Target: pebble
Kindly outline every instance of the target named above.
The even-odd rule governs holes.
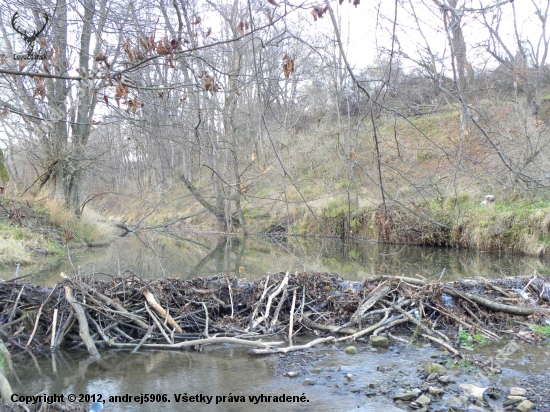
[[[307,386],[315,385],[315,381],[311,379],[307,379],[306,377],[302,383],[302,385]]]
[[[347,354],[356,354],[357,352],[357,350],[355,346],[349,346],[345,348],[344,352]]]
[[[532,402],[528,400],[525,400],[518,405],[517,404],[516,410],[520,411],[521,412],[527,412],[532,410],[535,408],[535,404]]]
[[[297,377],[299,374],[299,372],[296,372],[292,371],[290,372],[285,372],[284,375],[290,377],[290,378]]]
[[[510,390],[510,395],[513,396],[526,396],[527,392],[527,390],[523,388],[517,387],[511,387]]]
[[[432,363],[425,366],[424,371],[427,377],[433,373],[446,373],[446,369],[441,365],[437,363]]]

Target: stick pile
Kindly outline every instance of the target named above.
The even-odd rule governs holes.
[[[420,279],[381,276],[367,279],[364,283],[343,281],[338,275],[322,273],[275,274],[250,282],[240,282],[235,278],[224,276],[186,280],[168,279],[144,280],[127,270],[122,277],[116,277],[109,281],[99,281],[89,277],[62,280],[51,289],[10,281],[0,282],[0,333],[2,339],[11,350],[54,350],[62,346],[85,347],[92,358],[101,358],[99,348],[115,348],[136,351],[143,349],[182,349],[188,347],[199,349],[202,345],[225,343],[250,346],[250,355],[287,352],[302,349],[324,342],[351,341],[385,333],[389,339],[408,343],[420,337],[433,341],[460,357],[459,342],[453,342],[442,331],[460,327],[494,342],[505,332],[535,342],[536,335],[511,329],[509,325],[547,325],[549,315],[550,282],[536,273],[534,277],[508,278],[490,281],[430,282]],[[292,346],[292,336],[313,331],[327,335],[301,346]],[[286,336],[290,344],[281,340],[281,335]]]

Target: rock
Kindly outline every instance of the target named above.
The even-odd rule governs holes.
[[[468,402],[468,398],[464,396],[460,396],[456,397],[452,397],[448,399],[447,403],[449,407],[460,407],[464,405]]]
[[[315,367],[313,368],[311,368],[310,371],[312,373],[319,373],[321,372],[321,368]]]
[[[423,395],[421,395],[415,402],[423,406],[427,405],[431,403],[431,401],[427,396]]]
[[[378,350],[376,348],[372,347],[370,348],[369,348],[371,352],[378,352]]]
[[[403,401],[407,401],[417,397],[419,394],[420,392],[417,388],[416,390],[410,391],[399,395],[395,395],[393,398],[394,401],[400,400]]]
[[[535,404],[532,402],[528,400],[525,400],[516,406],[516,410],[520,411],[521,412],[527,412],[532,410],[535,408]]]
[[[374,391],[366,391],[365,394],[367,397],[373,397],[377,395],[378,394]]]
[[[374,347],[388,348],[389,344],[389,339],[385,336],[374,336],[372,335],[368,338],[370,338],[371,345]]]
[[[302,385],[307,386],[315,385],[315,381],[314,381],[311,379],[305,379],[302,383]]]
[[[426,365],[424,369],[425,375],[428,376],[432,374],[433,373],[446,373],[446,369],[441,365],[436,363],[432,363],[427,365]]]
[[[443,375],[438,378],[438,382],[445,384],[449,383],[453,381],[451,377],[448,375]]]
[[[525,400],[527,398],[524,396],[517,396],[509,395],[508,398],[510,400],[516,401],[517,402]]]
[[[356,380],[356,376],[353,375],[349,373],[346,376],[346,380],[349,382],[355,381]]]
[[[506,399],[508,400],[504,401],[502,406],[505,407],[506,407],[517,404],[522,400],[514,399]]]
[[[427,381],[431,381],[437,379],[438,375],[437,373],[431,373],[426,379]]]
[[[349,392],[356,393],[360,392],[360,388],[356,387],[351,387],[350,390],[351,391]]]
[[[284,375],[285,376],[292,378],[297,377],[299,374],[299,372],[296,372],[292,371],[290,372],[285,372]]]
[[[444,392],[444,389],[432,386],[430,386],[428,390],[431,395],[436,396]]]
[[[347,354],[356,354],[357,352],[357,350],[355,346],[349,346],[345,348],[344,352]]]
[[[487,388],[478,387],[478,386],[472,384],[466,383],[459,383],[459,386],[461,386],[465,392],[476,397],[478,399],[483,400],[483,394]]]
[[[513,396],[526,396],[527,392],[526,389],[518,387],[511,387],[510,390],[510,395]]]

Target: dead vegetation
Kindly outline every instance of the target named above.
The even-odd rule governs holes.
[[[444,332],[458,327],[480,335],[489,340],[497,341],[505,334],[536,342],[537,334],[518,331],[517,326],[545,324],[550,298],[550,282],[536,273],[532,278],[508,278],[492,281],[428,282],[421,279],[382,276],[368,279],[363,283],[343,281],[338,275],[325,273],[273,274],[252,282],[240,282],[233,277],[219,276],[187,280],[169,279],[145,280],[128,271],[105,282],[88,277],[71,279],[65,278],[49,289],[13,281],[0,282],[1,336],[12,351],[39,351],[67,346],[85,348],[93,358],[101,358],[99,349],[115,348],[136,351],[140,349],[199,349],[204,345],[225,343],[249,346],[251,355],[288,352],[305,348],[292,345],[293,335],[314,332],[321,337],[309,343],[307,347],[323,342],[352,341],[385,332],[390,339],[409,343],[421,337],[437,343],[457,356],[464,357],[457,342],[453,342]]]

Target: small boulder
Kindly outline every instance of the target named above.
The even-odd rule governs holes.
[[[423,395],[421,395],[415,402],[423,406],[427,405],[431,403],[431,401],[427,396]]]
[[[446,371],[446,369],[441,365],[437,363],[433,363],[426,365],[424,369],[426,376],[428,376],[432,374],[433,373],[445,373]]]
[[[299,374],[299,372],[296,372],[293,371],[289,372],[285,372],[284,375],[291,378],[297,377]]]
[[[527,412],[532,410],[535,409],[535,404],[532,402],[528,400],[525,400],[516,406],[516,410],[520,411],[521,412]]]
[[[371,335],[369,338],[372,346],[375,347],[388,348],[389,344],[389,339],[385,336],[375,336]]]
[[[430,386],[428,390],[429,392],[432,396],[436,396],[444,392],[444,389],[432,386]]]
[[[527,390],[523,388],[517,387],[511,387],[510,390],[510,395],[513,396],[526,396],[527,392]]]
[[[400,400],[403,401],[407,401],[417,397],[419,395],[420,391],[418,390],[414,390],[402,394],[396,395],[393,398],[394,401]]]
[[[345,348],[344,352],[347,354],[356,354],[357,352],[357,350],[355,346],[349,346]]]
[[[307,386],[315,385],[315,381],[311,379],[305,379],[302,383],[302,385]]]

